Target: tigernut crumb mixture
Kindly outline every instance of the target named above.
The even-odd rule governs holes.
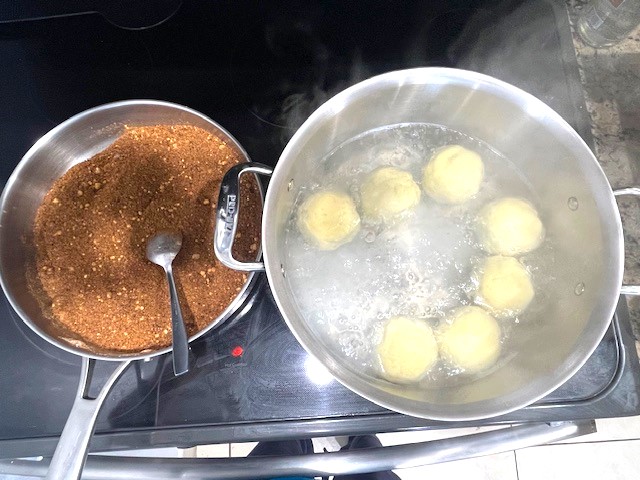
[[[221,179],[230,166],[243,161],[243,155],[235,147],[203,129],[186,125],[160,125],[129,128],[108,148],[74,167],[56,181],[37,212],[34,229],[36,250],[36,281],[31,283],[52,321],[89,345],[103,349],[131,352],[163,347],[171,344],[171,327],[168,288],[163,270],[146,259],[146,240],[160,229],[179,229],[183,235],[183,246],[174,263],[183,313],[189,336],[206,327],[231,303],[246,282],[248,275],[224,267],[215,257],[213,247],[216,202]],[[236,256],[245,260],[255,259],[259,248],[260,216],[260,194],[255,180],[251,178],[242,181],[240,219],[234,250]]]

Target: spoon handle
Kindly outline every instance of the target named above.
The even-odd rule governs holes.
[[[189,371],[189,361],[188,340],[186,331],[179,302],[171,265],[166,268],[166,275],[169,287],[171,311],[172,331],[173,367],[175,376],[179,376]]]

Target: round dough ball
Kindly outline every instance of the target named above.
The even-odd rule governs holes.
[[[480,155],[474,151],[465,148],[459,145],[453,145],[441,148],[433,155],[424,169],[423,176],[423,186],[427,194],[438,202],[450,204],[459,204],[465,202],[478,193],[484,176],[484,166]]]
[[[314,243],[322,250],[333,250],[352,239],[359,230],[360,220],[355,204],[351,197],[345,193],[332,191],[321,191],[311,195],[300,205],[297,215],[297,225],[302,234],[310,241]]]
[[[478,372],[487,368],[495,363],[500,353],[500,341],[501,331],[497,322],[491,315],[481,308],[476,306],[466,306],[455,310],[447,323],[440,327],[438,334],[441,356],[453,365],[470,373]]]
[[[418,380],[432,368],[438,359],[438,346],[431,328],[425,321],[406,317],[392,317],[386,322],[383,339],[377,348],[380,360],[386,377],[390,380],[398,382],[409,382]]]
[[[512,256],[529,252],[537,248],[543,242],[545,234],[544,227],[535,208],[525,200],[513,197],[508,197],[494,201],[481,209],[479,216],[479,236],[487,253]]]
[[[420,189],[409,172],[393,167],[382,167],[372,172],[365,180],[361,188],[362,209],[365,216],[373,219],[388,220],[404,212],[410,211],[418,205],[421,194]]]
[[[494,315],[502,317],[516,315],[526,309],[534,297],[534,288],[529,274],[526,269],[516,258],[501,256],[493,256],[486,258],[480,270],[479,283],[476,300],[480,304],[486,306]]]

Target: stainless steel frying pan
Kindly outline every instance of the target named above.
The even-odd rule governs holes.
[[[135,126],[166,124],[190,124],[216,134],[237,147],[248,161],[248,155],[229,133],[209,118],[191,109],[171,103],[149,100],[131,100],[103,105],[73,116],[46,134],[27,152],[10,177],[0,199],[0,282],[9,302],[22,319],[33,331],[52,344],[69,352],[83,357],[81,379],[74,404],[52,461],[47,478],[66,479],[79,478],[85,461],[89,443],[100,408],[112,387],[132,361],[150,358],[170,352],[170,347],[157,350],[131,353],[94,349],[65,337],[46,316],[27,285],[25,269],[34,263],[33,226],[37,209],[54,182],[74,165],[87,159],[105,148],[121,135],[124,125]],[[96,398],[90,398],[88,392],[96,359],[120,363],[107,381]],[[243,303],[255,278],[251,275],[233,302],[205,328],[188,340],[193,341],[224,321]]]

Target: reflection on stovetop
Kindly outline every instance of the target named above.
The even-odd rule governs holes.
[[[139,31],[118,29],[97,15],[58,18],[42,21],[0,25],[0,35],[5,38],[3,56],[11,71],[11,81],[0,88],[5,107],[0,115],[7,141],[7,158],[18,159],[41,134],[77,112],[106,102],[130,98],[154,98],[182,103],[208,114],[235,135],[253,159],[273,165],[287,140],[312,110],[331,95],[367,77],[391,70],[423,66],[455,66],[489,73],[526,89],[553,107],[582,134],[589,135],[589,122],[584,113],[577,70],[569,77],[563,57],[569,47],[558,33],[557,22],[567,22],[545,1],[510,0],[497,3],[485,0],[451,0],[440,2],[394,0],[369,3],[365,9],[359,2],[324,1],[314,0],[297,6],[284,2],[237,1],[216,3],[214,8],[206,2],[186,2],[172,18],[157,27]],[[15,162],[2,163],[2,177],[8,176]]]
[[[329,376],[298,344],[278,312],[265,278],[261,278],[244,306],[222,326],[192,344],[192,370],[181,377],[173,377],[170,355],[134,364],[115,386],[100,414],[97,431],[120,434],[140,429],[205,425],[209,427],[221,426],[237,428],[239,437],[246,434],[241,427],[268,422],[287,422],[384,416],[387,420],[376,425],[382,429],[393,428],[393,421],[405,422],[399,415],[371,403],[350,391]],[[45,435],[58,435],[62,428],[75,391],[81,363],[74,356],[51,346],[30,330],[13,312],[9,313],[8,304],[4,301],[1,307],[12,327],[0,340],[0,350],[15,362],[8,366],[9,375],[0,377],[4,410],[0,442]],[[549,418],[548,408],[574,406],[588,407],[597,400],[612,393],[623,375],[629,376],[630,362],[638,363],[635,355],[625,361],[624,334],[612,326],[595,352],[579,372],[560,388],[532,406],[513,413],[504,420],[496,419],[487,421],[522,421]],[[621,394],[608,403],[612,411],[592,410],[597,417],[639,409],[637,382],[622,387]],[[110,362],[102,362],[94,373],[94,384],[100,385],[114,367]],[[563,413],[568,420],[574,411],[579,419],[586,413],[564,408]],[[30,384],[20,389],[15,388],[15,382],[28,377]],[[416,425],[440,425],[435,421],[412,419]],[[29,422],[23,422],[28,408]]]
[[[158,412],[158,425],[173,425],[201,423],[212,424],[267,420],[276,419],[280,420],[337,416],[384,411],[345,388],[334,380],[325,381],[325,377],[313,367],[308,355],[290,332],[279,313],[267,285],[264,281],[253,297],[250,310],[233,320],[233,324],[215,331],[192,346],[196,358],[195,367],[186,376],[172,377],[168,371],[160,385],[160,402]],[[239,346],[244,350],[242,356],[233,357],[233,351]]]
[[[358,396],[334,380],[327,381],[289,330],[278,311],[268,287],[263,283],[252,299],[251,308],[236,318],[224,329],[217,330],[194,344],[193,350],[197,358],[194,368],[186,376],[174,377],[167,370],[160,384],[160,402],[158,406],[158,426],[176,426],[186,424],[228,424],[277,420],[319,419],[333,416],[378,414],[391,412]],[[608,387],[621,367],[618,363],[620,341],[611,327],[595,353],[580,371],[561,387],[537,403],[549,405],[583,401],[591,398]],[[239,346],[244,350],[242,355],[234,358],[233,351]]]
[[[255,160],[274,165],[288,139],[311,111],[332,94],[367,77],[390,70],[422,66],[462,67],[487,73],[525,88],[555,109],[589,142],[590,132],[566,15],[561,2],[542,0],[477,0],[354,2],[334,0],[311,0],[295,5],[288,1],[232,0],[204,2],[185,1],[175,15],[154,28],[131,30],[119,29],[99,15],[77,15],[34,22],[4,23],[0,9],[0,56],[3,60],[3,80],[0,84],[0,132],[3,154],[0,160],[0,182],[5,182],[24,153],[39,137],[71,115],[103,103],[130,98],[153,98],[180,103],[204,112],[229,130]],[[211,442],[289,433],[294,429],[301,435],[313,428],[327,435],[333,432],[352,433],[360,429],[397,429],[434,424],[392,413],[362,399],[332,379],[310,359],[285,326],[263,277],[246,305],[231,319],[193,344],[193,369],[187,376],[172,377],[170,355],[135,364],[115,386],[99,418],[92,449],[117,449],[182,444],[198,439]],[[80,370],[80,359],[48,344],[17,319],[4,298],[0,300],[0,412],[0,455],[25,456],[51,453],[73,402]],[[578,374],[537,406],[525,408],[502,420],[516,421],[585,418],[638,413],[638,364],[622,314],[618,333],[611,327],[597,350]],[[94,384],[102,383],[114,365],[106,363],[97,370]]]
[[[13,324],[8,328],[2,328],[7,345],[2,345],[2,355],[14,354],[12,358],[20,365],[20,377],[29,381],[25,388],[13,388],[12,376],[0,377],[0,389],[3,393],[3,403],[9,404],[3,409],[7,416],[4,420],[1,438],[21,438],[25,433],[23,419],[27,408],[35,430],[48,435],[60,433],[65,420],[61,414],[69,408],[78,383],[81,363],[79,358],[53,346],[31,330],[10,308],[6,299],[2,297],[2,317]],[[168,356],[164,356],[134,363],[121,377],[105,402],[98,425],[99,429],[114,429],[126,427],[141,427],[153,424],[157,409],[157,394],[162,372]],[[119,362],[97,362],[89,394],[95,397],[101,386]]]

